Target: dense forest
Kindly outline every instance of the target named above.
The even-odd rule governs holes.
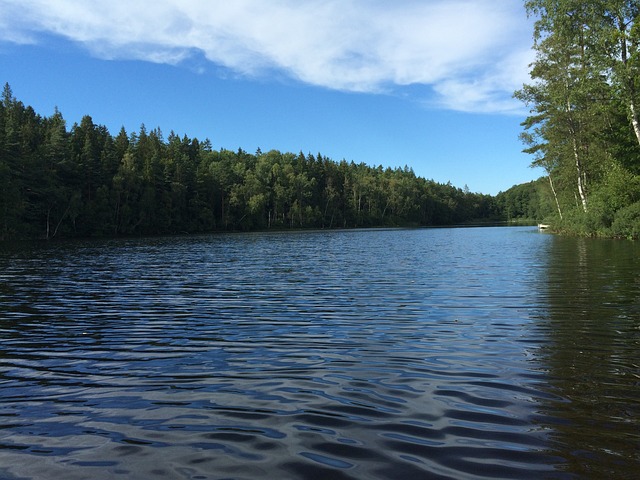
[[[526,11],[535,18],[534,41],[536,56],[531,72],[532,82],[514,94],[530,108],[521,137],[533,160],[531,165],[544,168],[547,176],[500,193],[494,198],[416,176],[410,168],[392,168],[330,159],[320,154],[214,150],[210,141],[171,134],[165,139],[159,128],[127,133],[123,127],[115,136],[87,115],[69,129],[60,111],[46,118],[14,98],[10,85],[5,85],[0,103],[0,239],[169,234],[263,229],[449,225],[491,219],[550,223],[555,231],[577,234],[640,238],[640,27],[635,21],[640,13],[638,0],[525,0]]]
[[[10,86],[6,83],[0,105],[0,239],[143,235],[291,228],[350,228],[354,227],[447,225],[501,216],[493,197],[420,178],[409,168],[384,168],[344,161],[336,162],[322,155],[283,153],[276,151],[248,153],[242,150],[213,150],[210,141],[169,134],[166,139],[158,128],[149,131],[142,125],[138,132],[127,133],[123,127],[115,136],[88,116],[68,129],[62,114],[57,109],[51,117],[43,117],[14,97]]]
[[[523,125],[525,129],[522,135],[527,151],[534,156],[533,164],[546,170],[547,189],[542,190],[539,183],[517,187],[510,194],[512,198],[529,199],[526,215],[545,215],[555,230],[578,234],[636,238],[640,237],[640,27],[636,21],[640,12],[640,3],[636,0],[527,0],[525,5],[529,14],[535,18],[534,45],[536,57],[532,67],[532,81],[515,94],[530,107],[530,114]]]

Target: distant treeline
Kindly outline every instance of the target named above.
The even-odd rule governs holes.
[[[553,194],[550,188],[548,179],[543,177],[537,180],[514,186],[503,192],[500,192],[495,198],[497,209],[508,222],[518,223],[522,222],[529,223],[539,223],[543,221],[549,221],[554,218],[556,212]]]
[[[298,228],[334,228],[445,225],[500,217],[502,213],[492,197],[417,177],[410,168],[384,168],[344,161],[336,162],[322,155],[283,153],[276,151],[249,153],[244,151],[214,150],[209,140],[181,137],[172,132],[165,139],[159,129],[148,131],[143,125],[138,132],[128,134],[123,127],[115,137],[104,126],[94,124],[90,115],[68,129],[60,111],[46,118],[14,98],[10,86],[6,83],[0,107],[0,239],[172,234],[238,230]]]

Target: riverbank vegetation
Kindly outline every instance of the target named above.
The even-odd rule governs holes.
[[[574,0],[530,0],[525,2],[528,13],[536,18],[534,37],[535,60],[532,66],[532,81],[515,94],[530,107],[530,115],[523,124],[525,129],[522,138],[529,152],[534,156],[533,164],[546,170],[547,193],[534,195],[532,191],[541,192],[539,182],[510,193],[528,195],[531,203],[526,207],[546,216],[545,223],[551,223],[555,230],[575,234],[638,238],[640,234],[640,27],[636,23],[640,10],[640,4],[634,0],[596,0],[585,2]]]
[[[214,150],[209,142],[170,133],[165,139],[159,128],[148,131],[143,124],[137,132],[127,133],[123,127],[115,136],[87,116],[69,129],[60,111],[46,118],[16,99],[7,83],[0,105],[0,239],[172,234],[259,229],[445,225],[499,218],[499,213],[493,197],[418,177],[410,168],[373,167],[344,160],[334,161],[321,154],[283,153],[275,150],[251,153],[241,150]]]

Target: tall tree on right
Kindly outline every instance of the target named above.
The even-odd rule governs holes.
[[[534,47],[537,56],[531,70],[532,82],[514,94],[531,107],[531,114],[523,124],[525,128],[522,138],[527,146],[526,151],[535,155],[534,165],[542,165],[550,176],[563,179],[574,178],[573,182],[562,182],[574,185],[572,195],[564,195],[570,200],[574,196],[583,211],[587,212],[591,193],[616,163],[620,163],[620,144],[631,138],[632,131],[638,142],[630,156],[636,160],[640,155],[639,91],[640,55],[638,29],[635,20],[640,9],[638,0],[593,0],[586,2],[575,0],[526,0],[525,6],[529,15],[536,17],[534,33]],[[626,140],[621,141],[621,118],[625,109],[629,119]]]
[[[594,24],[593,30],[597,40],[599,67],[605,74],[623,103],[627,108],[631,126],[637,142],[640,147],[640,27],[635,23],[640,11],[640,2],[636,0],[603,0],[595,3],[600,4],[600,9],[596,13],[598,22]]]

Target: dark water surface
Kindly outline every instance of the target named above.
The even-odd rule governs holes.
[[[635,478],[640,470],[640,246],[630,242],[559,238],[527,228],[472,228],[458,229],[388,230],[242,234],[134,240],[114,240],[0,247],[0,479],[279,479],[298,478],[338,479]]]

